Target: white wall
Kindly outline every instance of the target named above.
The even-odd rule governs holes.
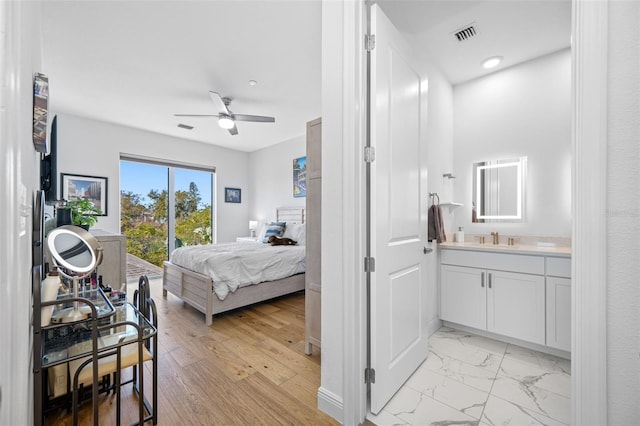
[[[568,48],[454,87],[454,145],[456,201],[465,204],[455,211],[455,226],[463,226],[468,233],[481,234],[496,231],[517,235],[571,237],[571,56]],[[522,223],[471,223],[472,182],[472,164],[480,161],[516,158],[523,156],[528,156],[526,188],[526,220]]]
[[[155,158],[163,160],[180,162],[216,168],[217,236],[217,242],[235,241],[236,236],[248,235],[249,205],[247,201],[238,204],[224,202],[224,187],[242,188],[243,192],[243,200],[247,200],[245,193],[249,188],[249,154],[247,153],[117,125],[64,114],[58,114],[57,126],[58,142],[58,173],[74,173],[84,175],[108,177],[108,216],[100,217],[95,227],[119,234],[120,227],[119,212],[119,162],[121,154],[130,154]]]
[[[306,133],[302,135],[266,148],[251,152],[249,156],[249,174],[248,197],[250,210],[250,220],[259,220],[259,226],[266,221],[274,220],[277,207],[306,206],[306,197],[293,197],[293,159],[306,156]],[[243,235],[248,235],[248,229]]]
[[[321,270],[322,278],[321,323],[322,358],[321,369],[321,387],[319,391],[319,408],[332,416],[340,422],[344,422],[344,345],[344,312],[343,295],[344,277],[343,266],[345,255],[340,238],[329,238],[330,236],[343,235],[344,227],[342,218],[344,185],[343,180],[344,159],[343,152],[343,106],[341,100],[342,96],[343,42],[345,36],[342,26],[338,24],[344,19],[343,5],[339,2],[323,0],[322,5],[322,143],[322,229]]]
[[[424,57],[424,52],[417,44],[413,49],[419,65],[421,75],[428,77],[428,90],[424,108],[428,113],[422,125],[426,125],[427,137],[427,144],[426,148],[428,175],[427,191],[438,193],[441,201],[450,201],[455,198],[455,187],[450,179],[444,179],[442,174],[453,172],[453,90],[451,85],[438,68],[433,65],[428,57]],[[426,281],[427,291],[427,328],[430,335],[442,325],[439,316],[439,262],[438,243],[432,242],[428,245],[435,250],[428,256]],[[451,242],[454,220],[453,211],[444,206],[442,210],[447,237]]]
[[[353,342],[350,337],[359,334],[353,329],[362,329],[365,320],[359,317],[359,312],[366,313],[365,298],[359,291],[364,287],[357,272],[361,270],[364,236],[357,226],[350,226],[350,221],[362,225],[363,211],[359,208],[358,194],[364,191],[362,176],[362,134],[359,126],[363,110],[359,91],[364,71],[350,55],[360,57],[358,50],[362,43],[358,11],[363,2],[341,2],[323,1],[323,177],[322,314],[322,368],[320,408],[346,424],[355,424],[358,410],[362,376],[361,371],[350,371],[359,355],[357,342]],[[455,188],[442,179],[442,174],[451,172],[453,167],[453,97],[451,85],[423,54],[419,46],[413,46],[422,73],[429,78],[425,122],[427,144],[428,190],[439,192],[443,199],[453,199]],[[429,301],[428,328],[438,327],[437,252],[433,252],[428,264],[427,290]],[[359,231],[361,240],[345,245],[345,240],[358,237]],[[451,229],[452,218],[448,218],[447,227]]]
[[[0,358],[0,425],[33,424],[32,328],[30,324],[32,312],[31,266],[32,262],[32,203],[34,190],[39,189],[39,155],[35,152],[32,141],[33,110],[32,105],[34,72],[46,73],[42,66],[42,19],[41,4],[34,2],[0,2],[0,88],[0,168],[2,175],[0,182],[0,204],[3,208],[0,217],[0,230],[3,240],[0,251],[0,338],[3,348]]]
[[[640,393],[640,289],[637,282],[640,275],[640,166],[640,30],[640,2],[611,1],[609,8],[609,43],[608,86],[609,94],[607,168],[607,287],[607,349],[608,425],[636,424],[640,415],[638,400]]]

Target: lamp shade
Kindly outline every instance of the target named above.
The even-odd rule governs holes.
[[[251,230],[255,230],[257,228],[258,224],[258,222],[254,220],[250,220],[249,223],[249,229]]]

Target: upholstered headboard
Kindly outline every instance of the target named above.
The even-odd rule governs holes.
[[[276,217],[277,221],[291,223],[305,223],[305,209],[301,207],[280,207],[276,209]]]

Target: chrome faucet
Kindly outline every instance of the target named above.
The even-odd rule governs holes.
[[[493,243],[494,245],[498,245],[499,243],[499,236],[498,232],[491,232],[491,236],[493,237]]]

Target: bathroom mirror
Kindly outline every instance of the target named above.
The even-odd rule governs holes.
[[[526,156],[514,159],[485,161],[473,164],[473,179],[472,222],[476,223],[505,221],[514,222],[524,221],[524,194],[526,178]]]

